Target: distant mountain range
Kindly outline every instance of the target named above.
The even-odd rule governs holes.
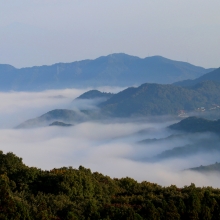
[[[157,83],[168,84],[187,79],[194,79],[214,70],[195,66],[185,62],[175,61],[158,56],[148,57],[143,59],[125,54],[112,54],[110,55],[100,57],[94,60],[88,60],[78,61],[71,63],[59,63],[49,66],[37,66],[18,69],[12,66],[3,64],[0,65],[0,91],[7,91],[11,90],[20,91],[27,91],[51,89],[56,89],[91,86],[103,86],[107,85],[114,86],[124,86],[139,85],[146,82],[151,83]]]
[[[207,81],[211,81],[220,82],[220,68],[219,68],[217,69],[216,69],[210,72],[205,74],[200,77],[193,80],[191,79],[181,81],[174,83],[174,85],[188,87],[193,86],[201,82]]]

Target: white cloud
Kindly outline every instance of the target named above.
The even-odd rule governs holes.
[[[178,146],[193,142],[193,138],[196,139],[207,138],[210,136],[199,136],[193,137],[187,136],[174,139],[176,140],[159,142],[140,146],[136,142],[148,138],[163,138],[173,134],[169,131],[165,127],[175,121],[167,121],[163,118],[155,120],[153,119],[115,119],[111,120],[86,122],[70,127],[47,127],[31,129],[12,129],[9,125],[17,125],[15,122],[32,117],[35,117],[55,107],[64,108],[71,106],[70,103],[74,98],[81,94],[84,90],[59,90],[57,91],[47,91],[36,93],[0,93],[0,100],[2,104],[0,108],[0,116],[2,124],[0,131],[0,141],[1,149],[4,153],[9,152],[13,152],[18,156],[23,158],[24,163],[30,166],[35,166],[44,169],[51,169],[55,167],[71,166],[78,168],[80,165],[113,177],[123,177],[128,176],[136,179],[139,181],[145,180],[164,185],[176,184],[179,186],[187,185],[193,182],[199,186],[208,185],[220,187],[220,179],[215,175],[206,176],[188,171],[183,173],[181,170],[192,167],[214,163],[219,160],[219,154],[201,154],[189,157],[178,159],[173,159],[152,163],[147,162],[139,159],[153,156],[165,150]],[[57,95],[64,96],[64,98],[58,98]],[[14,119],[13,123],[6,120]],[[81,107],[78,103],[75,107]],[[93,105],[91,103],[85,106]]]

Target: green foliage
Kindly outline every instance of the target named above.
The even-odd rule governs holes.
[[[77,169],[70,167],[64,167],[47,171],[29,167],[23,164],[21,159],[11,153],[6,154],[0,153],[0,219],[10,220],[18,219],[31,220],[29,219],[46,220],[59,220],[63,219],[70,220],[74,219],[83,220],[94,220],[101,219],[106,220],[113,219],[141,220],[146,219],[159,220],[206,219],[219,219],[220,215],[220,190],[209,187],[199,188],[192,184],[183,188],[178,188],[174,185],[167,187],[162,187],[156,184],[144,181],[140,183],[129,177],[118,179],[112,179],[97,172],[93,173],[88,169],[81,166]]]

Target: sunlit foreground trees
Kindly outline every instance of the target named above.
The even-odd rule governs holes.
[[[99,219],[132,220],[150,219],[155,220],[162,219],[166,220],[191,219],[220,220],[220,190],[209,187],[200,188],[192,184],[183,188],[178,188],[172,184],[170,187],[162,187],[156,184],[150,183],[145,181],[140,183],[130,178],[112,179],[97,172],[93,173],[88,169],[81,166],[77,169],[70,167],[65,167],[48,171],[44,171],[40,169],[29,167],[23,164],[21,159],[11,153],[4,154],[0,151],[0,219],[36,219],[43,220],[52,219],[56,220],[67,219],[86,219],[95,220]]]

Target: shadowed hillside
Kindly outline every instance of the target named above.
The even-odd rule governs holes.
[[[105,102],[101,103],[100,106],[103,112],[110,115],[118,117],[143,116],[150,115],[178,115],[178,112],[183,111],[189,112],[190,111],[194,111],[201,107],[204,107],[208,109],[212,108],[214,104],[220,104],[220,83],[216,83],[209,81],[197,85],[192,88],[185,88],[177,86],[171,85],[150,84],[146,83],[136,88],[132,87],[122,91],[114,95],[109,99]]]
[[[168,127],[171,129],[178,130],[188,132],[214,132],[219,134],[220,132],[220,119],[216,121],[213,121],[201,118],[195,117],[189,117],[185,119],[184,119],[178,123],[177,123]]]

